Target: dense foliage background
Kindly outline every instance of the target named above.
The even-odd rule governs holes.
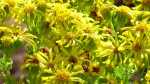
[[[0,84],[150,84],[150,0],[0,0]]]

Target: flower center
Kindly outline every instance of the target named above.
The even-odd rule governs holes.
[[[64,70],[59,70],[58,72],[57,70],[56,78],[59,80],[64,81],[68,81],[70,78],[69,72],[68,72]]]
[[[141,51],[142,47],[140,44],[141,43],[137,43],[133,44],[133,50],[137,52]]]

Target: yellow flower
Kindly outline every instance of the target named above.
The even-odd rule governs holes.
[[[37,4],[39,5],[43,5],[46,4],[46,0],[37,0]]]
[[[131,15],[131,9],[129,7],[125,6],[121,6],[117,9],[117,13],[124,16],[129,16],[127,17],[132,18]]]
[[[14,39],[9,36],[4,36],[0,39],[1,41],[4,46],[5,47],[9,47],[14,41]]]
[[[144,32],[148,30],[149,28],[149,24],[143,23],[141,23],[137,25],[136,28],[137,31]]]
[[[146,81],[147,80],[150,80],[150,69],[145,76]]]
[[[71,70],[70,71],[71,67],[68,63],[68,65],[61,64],[63,65],[60,65],[60,67],[58,66],[54,66],[56,67],[52,69],[55,69],[55,71],[51,69],[52,70],[50,70],[46,72],[53,74],[49,76],[44,77],[46,76],[43,76],[42,79],[44,82],[45,80],[44,84],[77,84],[75,83],[83,84],[84,81],[78,76],[76,76],[80,73],[82,73],[82,71],[73,71],[76,69]]]
[[[37,8],[35,4],[30,2],[29,1],[26,5],[25,3],[25,9],[24,7],[25,12],[30,14],[34,12],[36,9]]]
[[[10,7],[14,7],[16,4],[16,0],[4,0],[4,4],[5,3]]]
[[[70,77],[70,73],[68,71],[64,70],[57,70],[56,75],[56,79],[60,81],[69,81]]]

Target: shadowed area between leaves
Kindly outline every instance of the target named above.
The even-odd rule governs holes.
[[[14,54],[12,58],[13,59],[13,63],[11,71],[10,71],[13,76],[18,79],[23,73],[23,71],[22,71],[20,66],[24,63],[25,55],[25,48],[23,47],[19,48],[18,48]]]

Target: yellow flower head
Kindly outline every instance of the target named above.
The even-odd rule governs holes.
[[[4,4],[5,3],[10,7],[14,7],[16,4],[16,0],[4,0]]]
[[[145,23],[141,23],[136,26],[136,31],[138,31],[143,32],[148,30],[149,26],[149,25]]]
[[[36,5],[34,3],[28,2],[29,3],[25,4],[25,9],[24,7],[25,12],[30,14],[34,12],[36,9]]]
[[[131,9],[129,7],[125,6],[121,6],[117,9],[117,13],[121,14],[119,15],[128,16],[130,18],[131,18],[131,14],[129,13],[131,13]]]
[[[150,69],[145,76],[146,81],[147,80],[150,80]]]
[[[56,73],[56,79],[60,81],[69,81],[70,77],[70,73],[65,70],[58,70]]]

